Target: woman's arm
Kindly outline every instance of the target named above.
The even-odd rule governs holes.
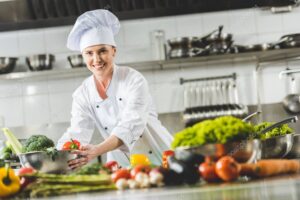
[[[72,159],[69,163],[69,167],[72,169],[75,169],[84,165],[98,156],[113,150],[119,147],[124,144],[123,143],[122,140],[121,140],[117,137],[115,135],[111,135],[101,143],[97,145],[90,145],[92,144],[86,145],[81,147],[80,151],[74,151],[74,153],[80,155],[80,158],[73,160]]]

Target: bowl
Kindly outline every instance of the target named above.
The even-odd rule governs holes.
[[[33,71],[49,70],[52,69],[52,63],[55,59],[54,55],[50,54],[37,54],[39,55],[35,55],[28,57],[26,57],[26,62],[30,70]]]
[[[71,55],[67,57],[68,60],[72,68],[76,68],[85,67],[85,64],[83,58],[81,54],[77,54],[79,55]]]
[[[293,146],[294,136],[294,134],[290,133],[292,134],[281,135],[283,136],[277,136],[267,139],[261,141],[261,155],[257,158],[260,159],[269,159],[282,158],[286,156],[291,150]]]
[[[22,153],[18,155],[20,160],[21,165],[24,167],[31,167],[38,171],[43,173],[64,174],[69,172],[70,170],[68,166],[68,161],[76,158],[76,154],[71,154],[70,151],[58,151],[56,155],[53,157],[45,152],[41,151],[36,151],[34,152]]]
[[[238,142],[230,142],[223,144],[208,144],[199,146],[189,147],[179,147],[175,149],[175,155],[178,154],[182,154],[191,152],[196,154],[200,154],[206,156],[210,156],[214,157],[219,158],[226,155],[232,156],[237,162],[242,163],[251,163],[256,162],[257,159],[260,154],[260,140],[256,139],[252,139],[254,140],[245,140]]]
[[[16,62],[18,59],[19,58],[9,57],[0,57],[0,74],[3,74],[12,72],[14,70],[16,63]]]

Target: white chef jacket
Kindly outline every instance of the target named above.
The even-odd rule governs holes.
[[[83,144],[89,144],[96,126],[104,139],[113,134],[122,140],[124,144],[117,149],[107,153],[107,161],[114,160],[124,167],[129,165],[129,159],[131,154],[146,154],[153,164],[160,165],[162,157],[162,152],[169,149],[173,137],[161,123],[158,119],[151,96],[149,91],[148,84],[144,77],[137,71],[129,67],[120,67],[114,64],[112,79],[107,90],[107,99],[102,99],[99,95],[95,83],[93,75],[87,78],[73,94],[73,97],[71,125],[59,140],[57,145],[57,149],[61,149],[63,144],[71,138],[79,140]]]

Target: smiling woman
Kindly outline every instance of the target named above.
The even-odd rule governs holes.
[[[58,148],[61,148],[64,143],[72,138],[77,140],[82,144],[79,150],[73,152],[80,155],[78,159],[73,160],[69,163],[71,168],[78,168],[100,155],[107,153],[108,161],[114,160],[124,167],[129,165],[129,159],[131,154],[144,154],[153,164],[160,165],[162,158],[162,152],[169,149],[172,140],[172,136],[160,122],[157,117],[157,114],[149,91],[148,84],[142,74],[132,68],[123,66],[118,66],[114,63],[114,59],[117,52],[117,46],[114,39],[114,35],[118,33],[120,26],[119,20],[110,12],[106,10],[94,10],[82,14],[77,20],[72,30],[69,35],[67,45],[71,50],[80,51],[87,67],[92,73],[73,94],[72,114],[71,125],[58,142]],[[88,144],[96,127],[104,138],[102,143],[95,145]]]

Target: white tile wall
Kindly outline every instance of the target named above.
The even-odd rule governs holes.
[[[121,29],[116,38],[118,49],[116,63],[134,62],[150,60],[154,57],[151,48],[151,41],[150,32],[154,30],[163,29],[167,39],[183,36],[199,36],[209,33],[220,25],[224,25],[224,32],[233,33],[235,43],[242,44],[251,44],[263,42],[272,42],[278,40],[282,34],[300,32],[300,27],[297,19],[300,19],[300,6],[290,13],[274,14],[270,12],[256,8],[208,13],[146,19],[121,21]],[[29,80],[23,81],[0,81],[0,115],[4,115],[8,126],[16,126],[49,123],[69,122],[71,95],[77,86],[83,81],[84,77],[73,78],[65,80],[49,79],[42,81]],[[237,82],[240,95],[240,102],[247,104],[255,104],[257,99],[253,72],[256,63],[233,63],[218,65],[208,65],[202,62],[201,65],[192,67],[183,66],[179,68],[164,70],[153,70],[141,71],[147,80],[159,113],[179,111],[183,110],[183,87],[179,85],[179,78],[194,78],[229,74],[237,71],[238,77]],[[67,35],[73,26],[60,27],[6,32],[0,32],[0,56],[9,56],[20,57],[16,71],[27,71],[28,69],[25,63],[25,56],[41,53],[52,53],[57,57],[53,65],[53,70],[65,68],[70,68],[66,56],[79,53],[70,51],[65,47]],[[263,69],[263,80],[261,88],[263,92],[262,99],[263,103],[271,103],[280,101],[288,93],[287,79],[278,79],[278,72],[286,67],[285,62]],[[300,63],[290,63],[291,68],[299,68]],[[276,87],[276,93],[272,88]],[[299,82],[300,77],[296,77]]]
[[[52,123],[50,116],[49,94],[42,94],[38,95],[26,96],[23,97],[23,101],[24,109],[23,107],[24,113],[24,125],[31,126],[29,125],[34,125]]]

